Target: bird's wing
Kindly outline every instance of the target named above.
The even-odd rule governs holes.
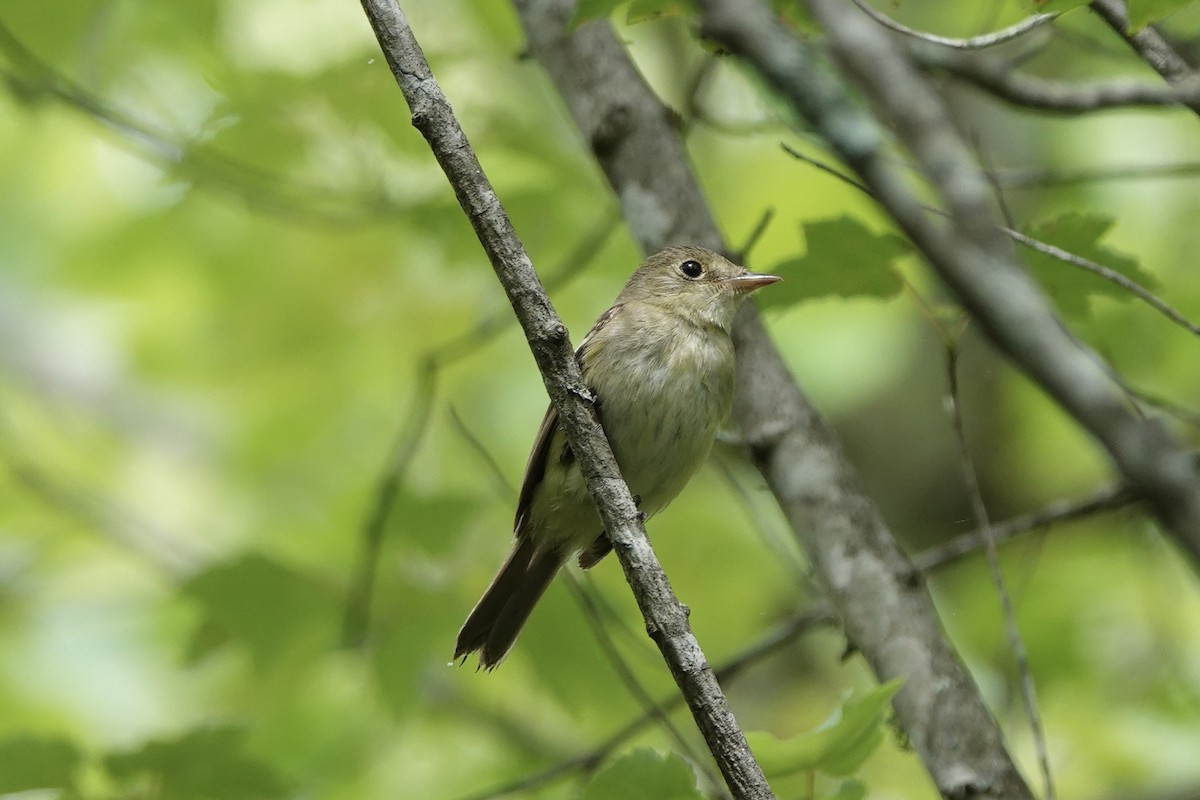
[[[526,467],[518,499],[514,523],[514,529],[520,536],[523,523],[527,516],[535,494],[543,479],[550,452],[551,443],[558,428],[558,415],[554,406],[550,405],[543,419],[535,439]],[[582,369],[585,353],[597,334],[619,311],[622,305],[614,305],[599,318],[576,351],[575,356],[577,362]],[[568,453],[564,451],[564,459],[570,459]]]

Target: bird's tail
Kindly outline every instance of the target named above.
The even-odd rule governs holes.
[[[565,556],[562,552],[538,550],[527,536],[521,536],[509,556],[459,631],[455,651],[456,660],[476,651],[480,651],[480,667],[490,670],[497,666],[509,651],[534,607],[564,562]]]

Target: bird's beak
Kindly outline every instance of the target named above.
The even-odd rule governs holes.
[[[745,294],[782,280],[782,278],[775,275],[746,272],[746,273],[727,279],[727,282],[734,292],[741,294]]]

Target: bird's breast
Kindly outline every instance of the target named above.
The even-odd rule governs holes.
[[[733,350],[725,333],[708,329],[682,330],[653,347],[643,340],[641,348],[626,354],[621,369],[600,371],[601,380],[591,382],[600,400],[600,417],[622,472],[634,495],[640,497],[642,511],[651,516],[674,498],[707,457],[716,434],[728,414],[733,392]]]

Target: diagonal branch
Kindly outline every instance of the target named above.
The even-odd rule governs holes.
[[[468,216],[517,315],[563,427],[653,639],[659,647],[733,795],[737,798],[773,798],[772,794],[687,621],[687,612],[675,597],[646,536],[640,514],[617,466],[576,363],[565,326],[559,321],[510,222],[429,67],[404,14],[394,0],[363,0],[363,7],[394,76],[412,112],[413,125],[424,135]]]
[[[1065,115],[1085,114],[1101,110],[1135,107],[1160,107],[1183,106],[1189,108],[1200,108],[1200,80],[1193,76],[1165,85],[1130,79],[1068,83],[1040,78],[1020,72],[1010,60],[957,51],[916,43],[908,49],[917,64],[926,69],[941,70],[990,94],[1000,100],[1022,107]]]
[[[754,459],[814,565],[821,573],[853,646],[861,650],[881,680],[903,675],[907,682],[894,701],[898,720],[946,796],[980,792],[982,797],[1027,799],[1031,796],[1004,746],[999,728],[946,636],[920,575],[903,553],[848,462],[833,433],[795,383],[753,308],[748,305],[735,326],[738,373],[733,422],[751,446]],[[531,51],[547,70],[618,198],[641,246],[649,251],[669,242],[695,242],[716,249],[726,249],[694,175],[672,117],[641,77],[609,24],[592,21],[567,34],[573,0],[514,0]]]
[[[1127,10],[1125,0],[1093,0],[1089,5],[1091,10],[1134,49],[1144,61],[1170,83],[1193,74],[1193,68],[1153,26],[1148,25],[1137,31],[1130,30]],[[1192,109],[1200,113],[1200,105],[1190,105]]]

